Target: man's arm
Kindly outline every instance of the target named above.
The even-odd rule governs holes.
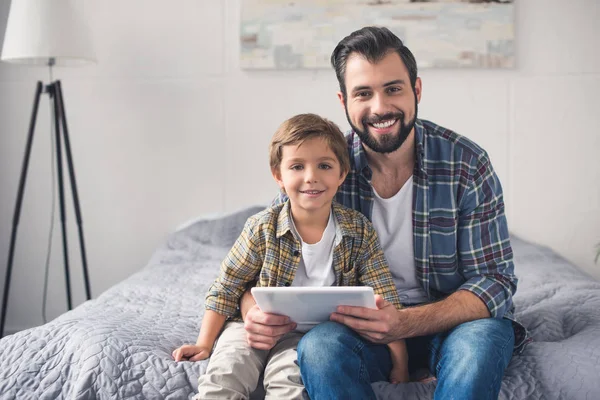
[[[486,153],[482,153],[478,158],[474,172],[464,196],[460,199],[457,232],[457,251],[460,274],[467,280],[457,289],[469,291],[478,297],[487,307],[492,318],[503,318],[505,314],[513,310],[513,296],[516,292],[518,280],[514,274],[514,266],[513,255],[505,213],[502,187]]]
[[[484,303],[474,294],[464,290],[459,290],[443,300],[421,306],[405,308],[398,311],[391,303],[385,301],[380,296],[376,296],[376,304],[379,310],[374,310],[362,307],[342,306],[338,307],[338,312],[331,315],[331,320],[344,324],[357,331],[360,335],[373,342],[386,344],[393,341],[418,336],[422,336],[447,331],[462,323],[478,319],[486,318],[491,315]]]
[[[331,319],[343,323],[356,330],[367,339],[382,343],[388,343],[393,340],[442,332],[449,330],[462,323],[487,317],[502,318],[512,307],[512,297],[516,289],[517,280],[514,274],[513,257],[504,210],[502,188],[485,152],[478,159],[470,185],[460,203],[460,214],[457,228],[458,232],[457,254],[462,276],[467,280],[455,292],[443,300],[422,306],[409,308],[397,311],[386,302],[378,299],[378,310],[340,307]]]

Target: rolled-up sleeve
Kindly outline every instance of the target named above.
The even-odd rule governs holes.
[[[460,286],[458,290],[467,290],[478,296],[488,308],[491,317],[502,318],[507,312],[513,308],[513,297],[516,291],[518,281],[514,273],[514,267],[513,256],[505,214],[502,187],[489,161],[486,153],[479,157],[475,172],[469,189],[462,200],[458,228],[458,247],[461,272],[467,281]]]

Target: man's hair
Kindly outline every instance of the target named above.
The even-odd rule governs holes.
[[[290,118],[282,123],[274,134],[269,147],[270,161],[270,166],[273,171],[279,170],[282,160],[282,150],[283,146],[294,145],[300,145],[305,141],[312,138],[322,138],[335,155],[340,165],[342,174],[349,172],[350,166],[346,140],[339,127],[334,123],[326,119],[315,114],[306,113],[308,114],[300,114]]]
[[[395,52],[399,55],[407,69],[409,74],[411,85],[414,91],[417,77],[417,65],[413,54],[396,35],[387,28],[369,26],[371,27],[365,27],[352,33],[340,41],[334,50],[331,56],[331,62],[336,74],[342,94],[345,99],[347,95],[344,78],[346,70],[347,60],[352,53],[356,53],[364,58],[372,64],[380,61],[391,52]]]

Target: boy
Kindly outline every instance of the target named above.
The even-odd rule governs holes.
[[[366,285],[399,308],[400,304],[394,284],[375,232],[370,222],[360,213],[333,203],[333,199],[349,170],[349,162],[345,139],[337,126],[331,122],[314,114],[300,114],[282,123],[270,143],[270,165],[273,177],[290,199],[286,202],[263,211],[249,218],[241,234],[221,266],[220,274],[207,293],[205,304],[206,310],[196,345],[183,345],[172,353],[176,361],[183,359],[196,361],[208,358],[215,342],[219,337],[206,372],[199,379],[199,399],[247,399],[257,386],[260,374],[264,372],[264,385],[267,398],[302,399],[303,387],[297,362],[296,346],[302,335],[298,332],[292,332],[284,336],[271,351],[253,349],[247,344],[245,331],[239,317],[238,304],[240,298],[250,283],[256,282],[256,286],[343,286]],[[404,340],[389,344],[393,366],[390,379],[393,383],[408,382],[407,356]]]

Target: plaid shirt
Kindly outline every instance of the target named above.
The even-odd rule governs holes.
[[[269,286],[273,287],[290,286],[293,281],[300,261],[301,243],[293,233],[289,210],[289,201],[267,209],[249,218],[241,234],[222,263],[219,275],[210,288],[205,298],[205,308],[239,321],[239,300],[249,284],[256,282],[256,286]],[[335,286],[350,286],[363,285],[373,287],[375,293],[379,294],[398,308],[401,307],[394,283],[375,231],[369,220],[360,213],[342,206],[334,202],[332,208],[337,224],[333,253],[333,266],[335,277]]]
[[[487,307],[492,317],[512,319],[515,330],[515,352],[521,352],[525,344],[530,341],[526,329],[513,318],[513,299],[517,286],[517,279],[514,273],[513,255],[505,216],[502,189],[486,152],[470,140],[444,128],[424,120],[416,120],[415,125],[415,148],[416,160],[413,175],[413,229],[415,266],[418,279],[431,301],[440,299],[458,290],[467,290],[478,296]],[[352,131],[347,134],[351,170],[337,194],[336,200],[343,205],[360,211],[371,220],[374,200],[373,188],[371,184],[372,173],[359,137]]]

